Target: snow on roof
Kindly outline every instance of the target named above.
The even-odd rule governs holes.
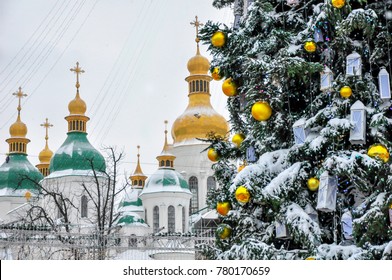
[[[93,171],[91,170],[79,170],[67,169],[65,170],[56,171],[52,173],[51,173],[46,177],[44,178],[47,179],[56,178],[70,176],[84,176],[93,177],[94,175]],[[98,171],[96,171],[96,175],[99,177],[105,177],[107,176],[103,173]]]

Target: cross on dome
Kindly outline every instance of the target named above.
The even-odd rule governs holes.
[[[16,92],[12,94],[17,97],[19,99],[18,104],[17,111],[18,109],[18,115],[20,114],[21,108],[21,100],[22,98],[27,96],[27,94],[23,93],[21,89],[21,87],[18,88],[20,89]]]
[[[80,86],[79,81],[79,76],[80,74],[86,72],[79,67],[79,62],[76,62],[76,66],[75,67],[70,69],[70,71],[75,72],[77,80],[76,83],[76,87],[78,90]]]

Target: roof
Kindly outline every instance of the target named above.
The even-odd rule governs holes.
[[[149,177],[144,188],[141,193],[141,195],[148,193],[167,192],[179,192],[190,193],[188,184],[181,174],[174,170],[170,168],[160,168]]]

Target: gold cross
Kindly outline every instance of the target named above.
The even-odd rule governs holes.
[[[76,66],[75,67],[70,69],[70,71],[72,71],[76,73],[77,80],[76,85],[77,90],[80,86],[79,81],[79,76],[80,74],[86,72],[79,67],[79,62],[76,62]]]
[[[21,109],[21,100],[22,98],[27,96],[27,94],[24,94],[21,89],[21,88],[20,86],[18,92],[13,93],[13,95],[17,97],[19,100],[17,109],[18,111],[18,115]]]
[[[48,130],[51,126],[52,127],[54,126],[48,122],[48,118],[46,118],[46,121],[42,124],[40,125],[44,127],[45,127],[46,131],[45,141],[46,140],[48,140]]]
[[[138,159],[140,156],[140,145],[138,145],[137,147],[138,151],[138,155],[137,153]]]
[[[198,21],[198,17],[196,15],[195,17],[195,21],[191,22],[190,24],[194,26],[195,26],[196,30],[196,41],[198,44],[200,40],[198,36],[198,32],[199,26],[203,26],[203,24],[202,23]]]

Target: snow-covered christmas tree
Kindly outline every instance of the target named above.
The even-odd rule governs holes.
[[[208,257],[217,259],[392,259],[392,168],[388,153],[392,148],[392,113],[390,85],[392,36],[392,1],[352,0],[273,0],[214,0],[213,5],[217,8],[234,6],[235,21],[233,27],[210,21],[201,29],[201,38],[213,56],[211,71],[214,79],[222,79],[222,90],[227,96],[233,137],[231,141],[211,137],[210,159],[215,161],[214,170],[222,188],[210,195],[209,202],[221,214],[221,223],[217,231],[218,240],[215,247],[208,249]]]

